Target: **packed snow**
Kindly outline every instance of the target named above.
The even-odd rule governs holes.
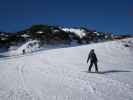
[[[133,39],[126,40],[109,42],[79,46],[75,47],[55,49],[49,50],[40,51],[35,53],[23,55],[22,56],[6,58],[0,58],[0,100],[133,100],[133,48],[123,46],[126,43],[132,43]],[[96,74],[94,68],[92,73],[87,73],[88,67],[89,65],[86,64],[88,54],[91,49],[95,49],[99,62],[98,65],[100,72]]]

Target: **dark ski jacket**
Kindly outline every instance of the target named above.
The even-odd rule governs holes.
[[[98,60],[96,54],[94,52],[90,52],[88,56],[87,62],[87,64],[89,60],[92,62],[97,62]]]

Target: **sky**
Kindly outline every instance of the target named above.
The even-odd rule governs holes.
[[[42,24],[55,25],[71,27],[85,26],[91,29],[95,29],[98,31],[107,32],[111,32],[119,34],[133,34],[133,0],[0,0],[0,31],[13,32],[19,31],[29,27],[35,24]]]

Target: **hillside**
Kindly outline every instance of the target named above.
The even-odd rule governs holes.
[[[68,44],[70,45],[74,43],[79,44],[88,44],[92,42],[96,42],[103,41],[111,40],[112,38],[112,34],[107,32],[98,32],[87,29],[89,28],[79,27],[72,27],[70,28],[58,26],[42,25],[34,25],[30,27],[21,31],[13,33],[10,33],[0,32],[0,48],[5,48],[10,49],[10,47],[15,46],[20,46],[27,42],[27,41],[36,40],[40,41],[40,46],[42,46],[48,44],[56,45],[59,44]]]
[[[133,49],[131,46],[133,46],[133,39],[128,39],[126,40],[116,41],[87,45],[74,47],[66,48],[55,49],[36,52],[32,54],[29,54],[16,57],[4,58],[0,58],[0,100],[133,100],[133,66],[132,68],[133,62]],[[98,57],[99,61],[98,65],[101,73],[87,73],[88,65],[87,66],[86,61],[88,54],[89,50],[94,48]],[[130,45],[130,47],[124,47],[125,43],[126,44]]]

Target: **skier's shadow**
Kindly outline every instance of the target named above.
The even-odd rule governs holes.
[[[101,71],[97,73],[102,74],[116,73],[120,73],[127,72],[132,72],[128,70],[108,70],[106,71]]]
[[[94,72],[90,72],[86,71],[84,72],[91,73],[104,74],[117,73],[127,72],[131,72],[133,71],[125,70],[106,70],[108,71],[104,71]]]

